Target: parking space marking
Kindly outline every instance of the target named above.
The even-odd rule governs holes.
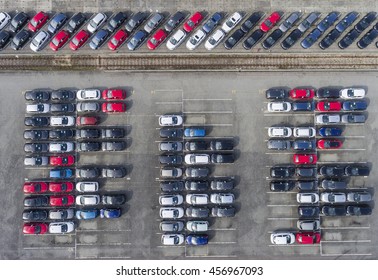
[[[268,247],[318,247],[321,245],[319,244],[295,244],[281,245],[269,244]]]
[[[267,207],[297,207],[301,205],[297,204],[293,205],[287,204],[283,205],[267,205]]]
[[[214,99],[208,98],[210,99],[193,98],[194,99],[183,98],[183,101],[231,101],[234,99]]]
[[[156,105],[166,105],[177,104],[181,104],[184,102],[180,101],[176,102],[172,101],[173,102],[166,101],[168,102],[155,102]]]
[[[183,111],[184,114],[231,114],[234,112],[232,111],[192,111],[194,112],[187,111]]]
[[[190,258],[202,258],[200,257],[205,258],[235,258],[238,256],[234,255],[192,255],[194,256],[190,255],[186,255],[185,257]]]
[[[323,240],[320,242],[327,243],[369,243],[372,241],[370,240]]]
[[[96,245],[101,246],[117,246],[130,245],[133,243],[79,243],[76,245],[81,246],[98,246]]]
[[[207,230],[212,231],[234,231],[237,229],[235,228],[216,228],[212,229],[210,228]]]
[[[331,162],[319,162],[318,160],[317,164],[367,164],[367,162],[360,162],[348,161],[342,162],[341,161],[333,162],[335,161]],[[366,177],[365,175],[364,177]]]
[[[346,229],[344,230],[354,229],[352,230],[357,229],[357,230],[364,229],[370,229],[370,226],[367,226],[363,227],[322,227],[319,229],[324,230],[343,230]]]
[[[364,151],[367,149],[363,148],[342,148],[338,149],[323,149],[319,150],[318,148],[318,152],[328,152],[343,151]]]
[[[234,241],[215,241],[213,242],[209,241],[208,243],[209,245],[214,244],[234,244],[238,242]]]
[[[169,246],[165,245],[166,246],[162,245],[159,245],[156,247],[161,248],[185,248],[185,246],[183,245],[174,246],[174,245]]]
[[[277,113],[272,113],[265,111],[264,114],[264,116],[270,117],[272,116],[276,116],[280,117],[285,116],[283,117],[290,116],[312,116],[312,114],[310,113],[299,113],[293,114]]]
[[[269,155],[293,155],[296,153],[294,152],[280,152],[276,151],[278,152],[267,152],[264,154]]]
[[[297,220],[300,218],[296,217],[298,218],[292,217],[285,217],[287,218],[283,217],[269,217],[266,219],[271,220]]]
[[[49,249],[47,250],[54,249],[75,249],[75,247],[69,246],[65,247],[23,247],[24,250],[40,250]]]
[[[78,257],[75,259],[128,259],[132,258],[130,256],[114,257],[105,257],[91,256],[87,256],[85,257]]]
[[[233,126],[233,124],[202,124],[196,125],[193,124],[189,125],[184,125],[184,127],[202,126],[206,127],[206,126],[210,127],[217,126]],[[188,139],[188,137],[183,137],[185,138],[183,139]],[[193,139],[193,137],[189,137],[191,139]],[[203,138],[207,138],[205,137],[200,137]],[[217,138],[221,138],[219,137],[214,137]],[[224,138],[223,136],[222,138]]]
[[[130,229],[109,229],[105,230],[99,229],[76,229],[76,232],[129,232],[133,230]]]
[[[290,191],[282,192],[278,192],[268,191],[265,193],[270,194],[281,194],[279,195],[286,194],[296,194],[297,192]]]
[[[370,256],[373,254],[369,253],[354,253],[338,254],[324,254],[322,253],[319,255],[324,256]]]

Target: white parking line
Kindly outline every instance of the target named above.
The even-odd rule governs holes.
[[[219,242],[215,241],[213,242],[208,242],[209,245],[214,244],[234,244],[238,242],[235,241],[225,241],[221,242],[223,241],[217,241]]]
[[[172,101],[171,102],[169,101],[165,102],[155,102],[156,105],[164,105],[177,104],[181,104],[184,102],[180,101],[176,101],[178,102]]]
[[[156,89],[152,91],[156,92],[160,92],[158,91],[163,92],[183,92],[183,89]]]
[[[161,248],[185,248],[185,246],[171,246],[173,245],[169,246],[160,245],[156,247]]]
[[[199,99],[201,98],[195,99],[197,98],[189,99],[186,98],[182,100],[185,101],[231,101],[234,99]]]
[[[289,217],[285,217],[287,218],[283,217],[281,218],[279,217],[269,217],[266,219],[271,220],[297,220],[300,218]]]
[[[195,111],[189,112],[191,111],[186,111],[182,113],[187,114],[231,114],[234,112],[232,111]]]
[[[210,228],[207,230],[212,231],[234,231],[237,229],[235,228],[213,228],[215,229]]]
[[[355,230],[366,229],[370,229],[370,226],[365,226],[367,227],[321,227],[321,230],[345,230],[343,229],[348,230],[352,229],[353,230],[357,229]]]
[[[324,256],[370,256],[373,254],[369,253],[354,253],[338,254],[324,254],[322,253],[319,255]]]
[[[205,258],[233,258],[238,256],[235,255],[186,255],[186,257],[191,258],[202,258],[200,257]]]
[[[363,162],[347,161],[343,162],[339,161],[335,162],[334,161],[330,162],[319,162],[318,160],[317,164],[357,164],[355,165],[362,164],[367,164],[367,162]]]
[[[295,244],[281,245],[271,244],[267,246],[272,247],[318,247],[321,245],[319,244]]]
[[[370,240],[323,240],[320,242],[327,243],[369,243],[372,241]]]
[[[264,114],[264,116],[282,116],[280,117],[285,116],[312,116],[312,114],[310,113],[297,113],[293,114],[283,113],[278,112],[276,113],[272,113],[265,111]]]
[[[210,126],[233,126],[233,124],[192,124],[188,125],[184,125],[184,127],[188,127],[199,126],[205,126],[203,127]]]
[[[298,204],[293,205],[287,204],[283,205],[267,205],[267,207],[297,207],[300,205]]]
[[[130,256],[114,257],[107,257],[91,256],[87,256],[83,257],[79,257],[75,258],[80,260],[81,259],[128,259],[132,258]]]
[[[23,247],[24,250],[40,250],[49,249],[47,250],[54,249],[75,249],[75,247],[68,246],[66,247]]]
[[[97,229],[76,229],[77,232],[131,232],[131,229],[112,229],[114,230],[109,229],[105,230]]]
[[[278,192],[268,191],[265,193],[270,194],[297,194],[297,192],[290,191],[284,192]]]
[[[77,243],[78,246],[97,246],[95,245],[102,246],[116,246],[131,245],[131,243]]]
[[[276,151],[278,152],[267,152],[264,154],[269,155],[292,155],[296,153],[294,152],[282,152]]]
[[[343,151],[364,151],[367,149],[361,148],[342,148],[340,149],[319,149],[316,151],[321,152],[328,152]]]

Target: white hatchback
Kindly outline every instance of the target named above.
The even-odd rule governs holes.
[[[365,89],[361,88],[345,88],[340,90],[340,97],[346,99],[352,99],[361,98],[365,97],[366,93]]]
[[[193,50],[199,46],[201,42],[205,39],[206,35],[206,33],[200,29],[190,37],[186,44],[187,49],[192,50]]]
[[[58,142],[54,143],[49,143],[49,152],[62,153],[70,152],[74,151],[75,144],[72,142]]]
[[[177,245],[181,245],[184,241],[184,235],[182,234],[163,234],[161,238],[161,243],[164,245],[168,245],[172,246]]]
[[[50,105],[48,104],[43,103],[40,103],[36,104],[31,104],[27,105],[26,109],[27,113],[46,113],[50,112]]]
[[[205,44],[205,48],[208,50],[211,50],[215,48],[225,37],[225,33],[220,29],[218,29],[212,34],[206,42]]]
[[[235,198],[234,194],[230,193],[212,193],[210,197],[210,201],[215,204],[231,204],[234,202]]]
[[[235,12],[228,18],[227,19],[223,24],[221,28],[226,33],[230,32],[232,29],[236,27],[236,26],[241,20],[243,16],[238,12]]]
[[[269,137],[282,137],[287,138],[292,136],[292,129],[289,127],[271,127],[268,129],[268,133]]]
[[[321,114],[316,116],[316,123],[321,124],[338,123],[340,123],[341,120],[340,115],[334,114]]]
[[[312,204],[320,202],[319,201],[319,195],[316,193],[298,193],[297,196],[297,202],[300,203],[308,203]]]
[[[184,30],[179,29],[169,38],[167,43],[166,45],[169,50],[173,50],[177,48],[184,40],[186,38],[186,34]]]
[[[210,162],[210,156],[206,154],[186,154],[185,157],[185,163],[188,164],[209,164]]]
[[[87,27],[87,30],[92,33],[93,33],[98,30],[101,25],[107,20],[107,16],[103,13],[98,13],[91,19]]]
[[[209,196],[206,194],[187,194],[186,197],[186,202],[191,205],[205,205],[209,203]]]
[[[75,125],[75,118],[71,116],[52,116],[50,119],[50,125],[53,126],[71,126]]]
[[[288,102],[269,102],[267,108],[269,112],[287,112],[291,110],[291,104]]]
[[[315,137],[316,133],[316,130],[312,127],[296,127],[293,129],[293,133],[294,137]]]
[[[81,89],[83,90],[78,90],[76,96],[77,94],[77,99],[82,100],[99,100],[101,96],[101,93],[99,89]]]
[[[49,224],[49,233],[56,234],[62,234],[69,233],[74,231],[75,227],[73,222],[54,222]]]
[[[0,12],[0,30],[1,30],[10,22],[11,18],[9,14],[5,12]]]
[[[80,192],[94,192],[98,191],[99,186],[98,182],[80,182],[76,183],[76,190]]]
[[[183,203],[183,196],[179,194],[175,194],[171,195],[160,195],[159,198],[159,204],[163,206],[172,206],[179,205]]]
[[[41,50],[50,38],[50,37],[49,33],[43,30],[41,30],[33,39],[31,43],[30,42],[30,47],[32,51],[37,52]]]
[[[184,209],[181,207],[162,207],[164,208],[160,208],[160,217],[164,219],[171,219],[182,218],[184,215]]]
[[[294,233],[290,232],[281,232],[277,231],[279,232],[273,232],[270,237],[272,245],[273,244],[280,245],[284,245],[293,244],[295,241],[295,237]]]
[[[76,205],[84,205],[82,206],[89,205],[98,205],[100,202],[100,196],[98,195],[80,195],[76,196]]]
[[[209,226],[209,222],[207,221],[188,221],[186,224],[186,228],[188,231],[195,232],[204,232],[208,231]]]
[[[178,115],[163,115],[159,117],[159,125],[162,126],[178,126],[182,125],[183,121],[183,120],[182,116]]]

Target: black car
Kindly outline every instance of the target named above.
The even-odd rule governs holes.
[[[359,37],[361,33],[355,29],[353,29],[345,35],[339,42],[338,44],[339,48],[344,49],[348,47]]]
[[[211,211],[211,215],[215,217],[231,217],[235,216],[236,209],[232,206],[216,206],[218,207],[213,207]]]
[[[163,138],[179,138],[183,137],[183,129],[181,128],[161,128],[159,132],[160,137]]]
[[[328,216],[345,216],[347,213],[345,206],[337,206],[325,205],[324,207],[323,205],[321,212],[322,210],[323,215]]]
[[[292,111],[313,111],[315,108],[314,102],[293,102],[292,105]]]
[[[287,150],[291,148],[291,142],[288,140],[279,140],[273,139],[275,140],[269,140],[267,143],[268,149],[273,150]]]
[[[354,27],[355,30],[361,33],[371,25],[375,20],[377,16],[377,13],[375,12],[370,12],[364,16]]]
[[[64,103],[66,104],[51,104],[51,105],[50,109],[52,113],[71,113],[75,111],[75,106],[73,104],[69,103]]]
[[[347,181],[343,180],[327,179],[323,179],[321,183],[322,188],[327,190],[331,190],[346,189],[347,187]]]
[[[75,100],[76,96],[75,92],[70,90],[60,89],[61,90],[56,90],[52,91],[51,95],[51,99],[54,101],[71,101]]]
[[[201,141],[188,141],[187,143],[186,141],[184,146],[186,151],[194,151],[207,150],[209,146],[207,142]]]
[[[48,206],[49,202],[49,200],[48,196],[40,195],[42,196],[29,196],[24,199],[24,206],[27,207],[37,207]]]
[[[296,170],[296,175],[300,177],[312,177],[316,176],[316,168],[310,167],[297,167]]]
[[[136,50],[140,45],[144,42],[148,35],[148,33],[143,30],[138,30],[134,35],[129,41],[127,44],[128,49],[132,51]]]
[[[208,21],[203,25],[202,29],[208,34],[213,31],[218,24],[219,24],[223,17],[223,15],[221,13],[217,12],[215,13],[214,13]]]
[[[47,130],[28,130],[24,131],[24,139],[33,140],[47,140],[49,135],[49,131]]]
[[[374,28],[373,28],[367,32],[357,43],[357,46],[361,49],[363,49],[369,46],[378,36],[378,30],[377,30]]]
[[[107,26],[108,31],[110,32],[114,32],[114,30],[121,26],[123,24],[127,17],[123,12],[118,12],[115,16],[111,18]]]
[[[106,128],[108,129],[103,129],[101,130],[101,134],[102,138],[123,138],[125,135],[125,130],[122,128]]]
[[[57,31],[65,24],[68,19],[66,15],[63,13],[57,13],[50,21],[48,27],[48,31],[52,34],[53,34]]]
[[[75,130],[73,129],[62,129],[60,130],[50,130],[49,133],[49,138],[52,139],[67,139],[75,137]]]
[[[109,36],[110,34],[109,30],[101,29],[94,35],[89,45],[91,49],[95,50],[101,47]]]
[[[25,117],[24,124],[27,126],[39,127],[48,126],[50,118],[48,117]]]
[[[234,146],[234,141],[230,139],[226,139],[222,140],[220,139],[218,140],[214,140],[210,142],[210,149],[213,150],[233,150]]]
[[[281,47],[286,50],[290,48],[302,37],[303,33],[298,29],[294,29],[281,43]]]
[[[292,166],[274,166],[276,167],[271,167],[270,172],[270,176],[273,178],[289,178],[295,175],[295,168]]]
[[[27,14],[23,12],[18,12],[13,18],[10,24],[10,30],[15,33],[16,33],[23,28],[24,25],[28,22],[29,18],[29,17]]]
[[[293,142],[292,147],[295,150],[311,150],[315,149],[315,141],[311,140],[303,139],[298,139]]]
[[[78,150],[82,152],[99,151],[101,150],[101,143],[99,142],[80,142],[82,143],[78,143]]]
[[[14,50],[18,50],[22,48],[28,42],[31,37],[29,31],[25,30],[21,30],[20,32],[16,34],[14,38],[12,40],[11,44],[11,48]]]
[[[324,88],[319,88],[316,92],[316,97],[319,98],[339,98],[340,96],[340,88],[330,87],[322,87]]]
[[[256,25],[260,20],[264,14],[265,13],[259,12],[253,12],[250,17],[247,18],[241,26],[242,31],[246,33],[247,33],[255,27]]]
[[[270,190],[274,192],[281,192],[290,191],[294,188],[295,184],[294,181],[273,181],[271,182],[270,183]]]
[[[116,194],[112,195],[103,195],[101,198],[102,204],[105,205],[121,205],[125,203],[126,201],[126,196],[123,194]]]
[[[349,165],[345,167],[345,175],[348,176],[368,176],[370,172],[370,170],[368,166],[358,165]]]
[[[301,217],[315,217],[319,216],[320,211],[319,207],[315,206],[299,206],[298,209],[298,215]]]
[[[367,215],[371,215],[372,213],[372,208],[368,205],[348,205],[346,209],[348,215],[355,216]]]
[[[182,191],[185,189],[184,182],[182,181],[162,181],[164,182],[160,182],[160,187],[161,191],[166,192],[177,192]]]
[[[341,33],[345,31],[358,17],[359,15],[358,13],[353,11],[353,12],[348,13],[336,26],[335,28]]]
[[[367,102],[363,100],[353,100],[351,101],[344,101],[342,107],[344,111],[349,111],[366,110],[367,108]]]
[[[2,49],[9,43],[11,36],[9,31],[2,30],[1,32],[0,30],[0,50]]]
[[[185,211],[186,216],[189,217],[202,218],[206,218],[209,216],[210,212],[210,210],[206,207],[197,207],[189,206]]]
[[[147,17],[147,13],[141,12],[137,12],[139,13],[134,14],[130,19],[125,26],[126,30],[130,33],[134,31],[139,25],[145,21]]]
[[[79,178],[85,178],[89,179],[98,178],[100,174],[100,169],[96,167],[83,167],[81,168],[77,168],[76,171],[76,176]]]
[[[99,138],[101,134],[99,129],[79,129],[81,130],[77,130],[77,138],[87,139],[92,138]]]
[[[269,99],[284,99],[288,98],[289,92],[290,91],[286,88],[271,88],[267,90],[266,91],[266,98]]]
[[[124,167],[120,167],[116,166],[115,167],[111,167],[105,168],[102,169],[102,177],[107,178],[121,178],[125,177],[127,173],[125,168]]]
[[[341,34],[338,30],[334,29],[326,35],[321,41],[319,44],[319,47],[324,50],[331,46],[339,37]]]
[[[209,182],[205,181],[186,181],[185,184],[185,189],[189,191],[207,191],[209,188]]]
[[[70,20],[67,26],[67,31],[72,34],[76,32],[83,24],[86,20],[86,16],[83,13],[79,12],[80,13],[76,13]]]
[[[185,19],[185,15],[182,12],[178,11],[172,16],[171,16],[167,22],[164,27],[167,32],[171,32],[172,31]]]
[[[315,28],[301,41],[301,45],[304,49],[308,49],[309,48],[322,36],[322,32],[317,28]]]
[[[111,142],[103,142],[101,143],[102,151],[121,151],[126,149],[126,142],[122,141],[115,141]]]
[[[211,158],[212,163],[233,163],[234,161],[234,155],[232,154],[213,154],[212,153]]]
[[[277,42],[283,35],[284,34],[280,29],[276,29],[262,42],[262,46],[267,50],[274,46]]]
[[[25,92],[25,99],[28,101],[32,101],[41,102],[50,100],[50,91],[40,90],[32,90],[34,91],[29,91]]]
[[[241,29],[237,29],[231,36],[227,38],[227,39],[224,43],[224,47],[229,50],[233,48],[241,39],[245,34]]]
[[[258,43],[265,34],[261,29],[256,29],[243,43],[243,45],[244,49],[249,50]]]
[[[316,190],[317,188],[317,182],[315,181],[297,181],[295,184],[298,189],[304,191],[309,191]]]
[[[195,178],[200,178],[207,177],[210,173],[210,169],[207,167],[188,167],[187,169],[186,167],[185,173],[186,177]]]
[[[160,156],[159,157],[159,162],[162,164],[171,164],[173,165],[178,164],[182,164],[183,162],[183,157],[180,155],[162,155]]]
[[[48,216],[48,214],[46,210],[28,210],[24,211],[22,216],[23,220],[34,221],[39,221],[46,220]]]
[[[331,177],[339,177],[344,175],[344,167],[336,165],[326,165],[319,168],[319,174],[324,176]]]
[[[235,186],[235,182],[234,178],[216,178],[218,179],[214,179],[210,182],[210,186],[211,190],[232,190]]]

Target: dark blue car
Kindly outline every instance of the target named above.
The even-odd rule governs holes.
[[[330,12],[317,26],[317,27],[321,33],[323,33],[331,26],[335,23],[338,18],[340,14],[337,12]]]
[[[192,127],[190,128],[186,128],[184,131],[184,136],[187,137],[204,137],[206,133],[205,128],[201,127]]]
[[[367,105],[366,101],[360,100],[354,100],[352,101],[347,101],[343,102],[343,110],[347,111],[351,111],[366,110],[367,106]]]
[[[213,31],[215,27],[219,24],[223,17],[221,13],[215,12],[210,19],[204,24],[203,28],[202,28],[204,32],[209,33]]]
[[[324,137],[333,136],[341,136],[342,132],[342,129],[338,127],[321,127],[318,132],[320,136]]]
[[[345,31],[358,17],[359,15],[358,13],[353,11],[353,12],[348,13],[336,26],[335,29],[339,31],[341,33]]]
[[[102,209],[100,210],[100,214],[101,218],[119,218],[121,215],[121,209],[115,208],[113,209]]]
[[[186,244],[190,245],[201,246],[199,245],[204,245],[208,244],[208,235],[202,234],[204,235],[197,235],[191,234],[186,237]]]
[[[143,30],[140,30],[135,33],[135,34],[130,40],[127,45],[129,50],[131,50],[132,51],[137,49],[143,42],[147,37],[148,34]]]
[[[306,38],[302,40],[301,45],[302,47],[306,49],[309,48],[321,37],[322,33],[318,28],[316,28],[310,33],[309,33]]]
[[[366,29],[373,23],[377,16],[377,13],[375,12],[370,12],[364,16],[355,26],[354,29],[361,33]]]

